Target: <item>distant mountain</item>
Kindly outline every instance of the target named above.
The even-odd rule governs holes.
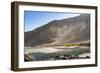
[[[60,20],[55,20],[48,23],[40,27],[28,32],[25,32],[25,36],[24,37],[25,41],[24,44],[25,42],[25,46],[31,46],[33,47],[41,45],[57,45],[67,43],[76,43],[84,41],[86,41],[90,40],[90,15],[88,14],[81,14],[81,15],[74,17],[69,18]]]

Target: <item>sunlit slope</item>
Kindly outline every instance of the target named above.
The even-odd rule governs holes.
[[[42,45],[40,46],[51,45],[59,45],[67,43],[77,43],[85,41],[89,41],[90,39],[90,15],[88,14],[80,14],[82,15],[70,18],[59,20],[55,20],[48,23],[43,26],[37,28],[31,31],[27,32],[25,32],[25,39],[24,37],[25,41],[25,46],[28,47],[26,46],[36,47]]]

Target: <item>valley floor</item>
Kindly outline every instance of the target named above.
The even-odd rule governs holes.
[[[71,46],[73,47],[67,47],[62,46],[58,47],[25,47],[25,61],[37,61],[52,60],[60,60],[64,59],[62,60],[73,59],[81,59],[86,58],[84,59],[89,58],[90,58],[90,48],[88,47],[81,47],[73,46],[75,47]]]

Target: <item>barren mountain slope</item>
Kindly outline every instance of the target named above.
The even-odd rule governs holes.
[[[24,37],[25,41],[25,46],[31,46],[33,47],[41,45],[57,45],[67,43],[78,43],[78,42],[90,40],[90,15],[88,14],[82,14],[79,16],[73,17],[65,19],[59,20],[55,20],[48,23],[40,27],[28,32],[25,32],[25,39]]]

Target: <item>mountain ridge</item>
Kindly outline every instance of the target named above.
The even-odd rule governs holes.
[[[35,47],[41,45],[53,45],[57,44],[72,43],[78,43],[78,42],[90,40],[90,15],[88,14],[81,14],[78,16],[65,19],[58,20],[54,20],[42,26],[31,31],[25,32],[25,34],[24,38],[25,42],[24,41],[25,46],[30,46]]]

